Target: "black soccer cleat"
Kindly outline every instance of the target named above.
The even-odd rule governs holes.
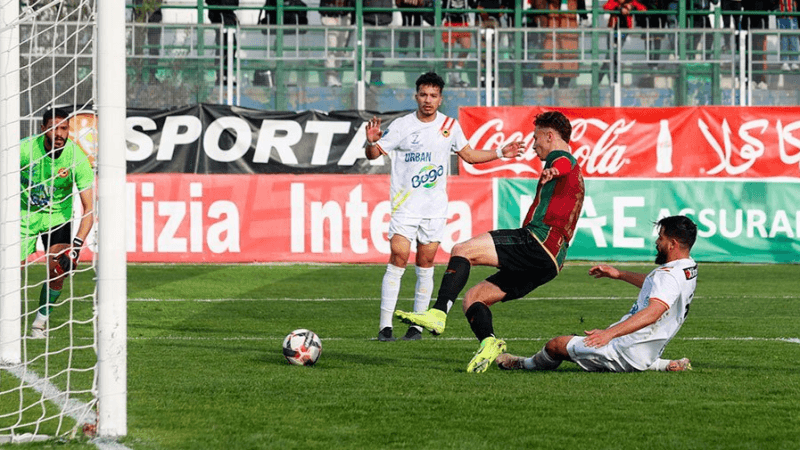
[[[391,342],[396,340],[392,335],[392,328],[390,327],[383,327],[378,334],[378,341],[385,342]]]
[[[421,330],[413,326],[411,326],[406,333],[401,339],[401,340],[406,341],[413,341],[422,339],[422,335]]]

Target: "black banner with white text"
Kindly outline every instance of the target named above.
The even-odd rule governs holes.
[[[366,111],[344,111],[325,113],[317,111],[293,112],[274,112],[219,105],[202,104],[163,110],[128,110],[126,137],[127,143],[127,173],[259,174],[282,173],[286,174],[335,173],[346,174],[389,173],[389,163],[384,157],[370,162],[365,158],[364,151],[366,122],[374,115],[381,117],[383,130],[393,120],[409,112],[405,111],[378,114]]]

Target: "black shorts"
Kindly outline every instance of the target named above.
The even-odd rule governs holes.
[[[558,268],[556,263],[550,255],[534,237],[529,231],[523,228],[510,230],[494,230],[489,232],[493,239],[499,263],[499,271],[486,279],[497,286],[506,294],[502,301],[506,301],[520,298],[553,279],[558,275]]]
[[[42,240],[43,246],[46,251],[50,246],[58,244],[70,244],[72,239],[72,235],[71,220],[56,226],[45,232],[40,235]]]

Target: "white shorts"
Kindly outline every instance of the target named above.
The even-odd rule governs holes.
[[[575,336],[567,343],[567,350],[572,360],[585,370],[592,372],[601,372],[605,371],[618,372],[634,372],[639,370],[628,363],[616,350],[613,345],[609,344],[599,348],[589,347],[584,344],[584,340],[585,336]]]
[[[396,234],[400,235],[413,242],[416,238],[417,243],[423,245],[435,242],[441,242],[443,237],[447,220],[443,218],[439,219],[430,219],[416,218],[398,217],[392,216],[389,226],[388,233],[389,240]]]

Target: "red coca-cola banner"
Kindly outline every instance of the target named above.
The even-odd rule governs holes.
[[[386,263],[391,250],[386,235],[390,218],[389,175],[209,175],[187,174],[133,174],[128,176],[127,191],[128,225],[125,233],[128,261],[133,262],[291,262]],[[444,264],[453,245],[492,228],[493,223],[492,180],[454,177],[448,183],[450,219],[436,261]]]
[[[528,151],[522,157],[476,166],[461,163],[460,174],[479,177],[539,177],[541,163],[532,148],[535,115],[548,110],[561,111],[570,119],[573,129],[570,145],[572,153],[578,160],[586,177],[683,178],[709,178],[743,177],[754,178],[800,176],[800,108],[796,107],[711,107],[642,108],[474,107],[460,108],[459,119],[472,147],[480,149],[494,149],[516,139],[526,141]]]

